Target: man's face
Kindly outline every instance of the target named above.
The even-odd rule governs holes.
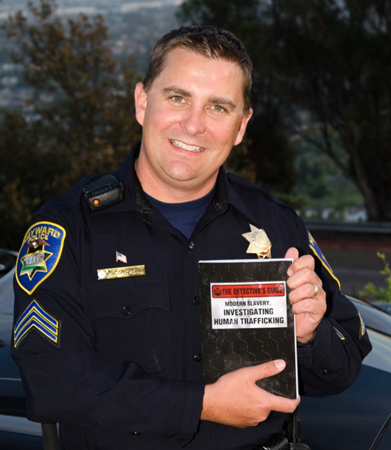
[[[143,127],[143,134],[140,155],[136,165],[137,173],[144,190],[153,197],[166,202],[178,202],[194,200],[205,195],[213,188],[219,168],[229,155],[231,147],[241,143],[251,112],[244,118],[243,113],[242,72],[238,64],[221,59],[210,59],[178,47],[167,56],[163,70],[154,81],[149,91],[145,92],[142,82],[137,85],[135,94],[136,110],[136,118]]]

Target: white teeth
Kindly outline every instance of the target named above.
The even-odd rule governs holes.
[[[187,145],[179,141],[173,140],[171,140],[171,143],[175,146],[182,149],[193,152],[199,152],[203,151],[203,149],[202,147]]]

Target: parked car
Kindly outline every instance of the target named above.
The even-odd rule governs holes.
[[[391,413],[391,316],[382,309],[373,305],[348,296],[360,312],[369,334],[373,348],[371,353],[365,358],[362,369],[358,378],[354,384],[340,395],[320,399],[316,398],[302,397],[298,412],[301,422],[303,441],[309,445],[312,450],[369,450],[383,424]],[[390,425],[375,450],[391,450],[391,427]]]
[[[360,376],[354,384],[343,393],[337,396],[318,399],[303,397],[298,412],[301,425],[303,440],[314,450],[369,450],[381,427],[391,412],[391,316],[376,306],[351,298],[360,312],[368,330],[373,347],[372,351],[365,360]],[[12,286],[16,253],[0,250],[0,449],[13,450],[19,449],[28,450],[42,450],[43,446],[42,434],[40,425],[29,421],[25,417],[25,397],[18,369],[10,355],[10,345],[12,329],[14,296]],[[391,450],[391,425],[376,449],[377,450]]]
[[[43,444],[42,433],[40,424],[26,420],[26,407],[25,396],[20,377],[18,368],[11,358],[10,350],[13,319],[13,309],[14,297],[12,284],[17,253],[15,252],[0,249],[0,449],[9,450],[43,450]]]

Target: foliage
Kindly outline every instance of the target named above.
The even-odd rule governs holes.
[[[391,221],[391,95],[390,83],[391,71],[391,6],[388,0],[304,0],[247,0],[240,3],[236,0],[186,0],[181,7],[181,19],[190,22],[196,20],[230,29],[244,41],[254,62],[254,90],[253,103],[256,114],[253,128],[256,138],[252,140],[257,146],[263,135],[254,131],[262,129],[262,120],[270,119],[268,130],[281,130],[287,134],[300,134],[303,139],[322,150],[357,186],[363,195],[370,219]],[[249,154],[256,154],[265,150],[261,147],[252,147]],[[300,120],[303,112],[307,113],[307,124]],[[258,177],[262,179],[266,171],[258,168]],[[344,150],[342,159],[338,153],[339,147]],[[236,12],[241,19],[234,22]],[[222,11],[225,4],[227,12]],[[280,157],[290,154],[285,152]]]
[[[0,199],[1,247],[17,249],[20,243],[23,231],[21,227],[26,228],[28,218],[40,206],[40,197],[44,191],[48,196],[51,190],[50,179],[50,170],[54,164],[52,152],[48,154],[42,149],[38,149],[39,130],[36,124],[29,125],[26,120],[20,113],[4,110],[0,122],[0,158],[1,162],[0,171]],[[39,164],[43,159],[48,164]],[[37,148],[36,152],[32,152],[31,148]]]
[[[290,142],[295,153],[295,161],[298,172],[298,181],[295,190],[296,194],[304,197],[306,209],[311,209],[313,215],[317,209],[320,215],[325,208],[331,208],[333,212],[329,212],[328,218],[337,220],[344,216],[344,211],[346,207],[357,208],[362,208],[364,205],[362,196],[357,187],[328,156],[312,145],[304,140],[298,135],[291,137]],[[343,154],[343,150],[336,149],[339,155]]]
[[[33,212],[48,198],[65,192],[77,179],[88,173],[113,171],[118,167],[133,144],[140,136],[140,128],[134,117],[133,102],[134,85],[140,75],[130,66],[131,61],[121,66],[114,59],[105,43],[108,37],[107,30],[100,15],[90,19],[82,15],[77,19],[61,20],[55,13],[56,6],[53,0],[42,1],[38,7],[29,1],[29,16],[25,16],[19,11],[1,26],[8,38],[16,44],[16,51],[12,54],[13,61],[23,65],[25,82],[34,88],[34,95],[22,111],[2,111],[0,117],[0,156],[8,165],[2,164],[0,171],[0,217],[2,233],[0,246],[14,248],[19,244]]]
[[[374,301],[391,302],[391,270],[384,254],[380,252],[377,252],[377,256],[382,259],[385,266],[383,270],[379,273],[385,275],[385,281],[388,287],[384,288],[382,287],[377,289],[373,283],[367,283],[362,291],[358,294],[364,298],[369,299]]]

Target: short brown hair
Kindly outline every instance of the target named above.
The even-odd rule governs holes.
[[[252,63],[243,43],[230,32],[219,28],[208,26],[192,26],[190,27],[183,27],[171,31],[158,40],[151,53],[148,67],[143,82],[146,92],[150,89],[154,81],[163,70],[166,58],[169,53],[176,48],[180,47],[199,54],[208,58],[220,58],[237,63],[241,68],[243,76],[243,80],[244,116],[249,112],[251,105]]]

